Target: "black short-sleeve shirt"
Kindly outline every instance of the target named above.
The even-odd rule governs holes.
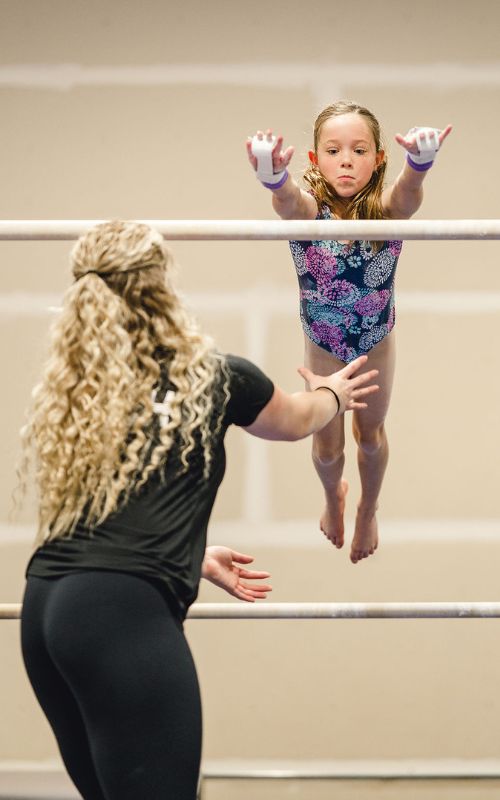
[[[225,472],[224,435],[229,425],[249,426],[272,397],[274,386],[270,379],[250,361],[228,354],[226,361],[229,373],[229,399],[226,406],[223,424],[219,435],[213,437],[211,471],[206,479],[203,474],[204,464],[199,443],[190,457],[188,471],[180,472],[174,444],[169,454],[166,469],[151,477],[139,493],[131,495],[125,506],[105,519],[103,523],[91,530],[79,523],[72,535],[47,542],[34,553],[27,567],[27,574],[46,578],[63,576],[72,572],[99,569],[133,573],[154,581],[165,591],[168,600],[180,618],[184,617],[189,606],[196,598],[205,548],[207,526],[217,492]],[[214,401],[221,404],[223,395],[214,388]]]

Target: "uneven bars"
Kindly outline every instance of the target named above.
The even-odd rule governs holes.
[[[234,759],[218,760],[206,759],[202,765],[202,779],[249,780],[376,780],[461,780],[473,778],[477,780],[498,780],[500,776],[500,761],[491,759],[427,759],[329,760],[309,760],[305,761],[297,759],[284,761],[252,759]]]
[[[140,220],[157,229],[167,240],[317,240],[340,239],[389,240],[393,239],[412,240],[469,240],[474,239],[493,240],[500,239],[500,219],[466,220],[286,220]],[[0,220],[0,240],[9,241],[73,240],[89,229],[104,220]]]
[[[200,619],[362,619],[429,619],[500,618],[500,602],[402,602],[380,603],[314,603],[266,603],[262,604],[228,603],[196,603],[189,609],[188,618],[193,620]],[[16,619],[20,617],[21,604],[0,604],[0,619]]]

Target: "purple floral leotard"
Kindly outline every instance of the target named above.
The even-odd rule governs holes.
[[[346,244],[334,240],[290,241],[289,243],[298,278],[300,290],[300,314],[304,332],[312,341],[344,362],[349,362],[370,350],[390,332],[395,323],[394,292],[394,280],[396,267],[402,247],[402,240],[386,241],[378,252],[373,251],[369,241],[356,241]],[[316,219],[332,219],[328,206],[323,206]]]

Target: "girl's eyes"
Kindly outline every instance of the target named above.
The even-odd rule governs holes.
[[[362,148],[355,148],[354,152],[358,155],[362,155],[366,154],[367,150]],[[328,148],[327,153],[331,155],[335,155],[339,153],[339,150],[336,148]]]

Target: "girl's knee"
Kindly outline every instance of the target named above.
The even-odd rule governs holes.
[[[386,438],[385,427],[383,423],[380,424],[371,429],[362,429],[354,425],[353,427],[353,431],[356,442],[360,450],[367,455],[371,455],[377,453],[381,448],[385,446],[387,440]]]
[[[314,443],[312,453],[313,462],[316,466],[323,467],[332,467],[340,465],[343,465],[345,458],[343,448],[336,448],[333,446],[326,443]]]

